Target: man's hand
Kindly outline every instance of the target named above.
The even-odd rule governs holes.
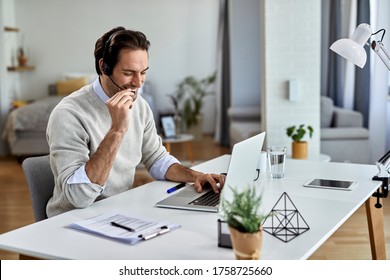
[[[108,108],[112,121],[112,129],[119,132],[125,132],[128,130],[129,122],[128,117],[129,113],[129,109],[131,109],[134,101],[136,97],[134,92],[129,89],[127,89],[117,93],[108,100],[106,104]]]
[[[207,185],[208,184],[213,188],[214,192],[219,193],[222,188],[223,188],[225,181],[226,176],[224,175],[216,174],[212,174],[198,173],[195,178],[194,185],[195,189],[199,192],[203,191],[203,186]]]
[[[174,163],[169,167],[165,176],[167,180],[178,182],[194,182],[194,186],[197,191],[201,192],[206,184],[209,184],[213,189],[218,194],[223,187],[225,182],[225,175],[221,174],[210,174],[199,172],[182,165],[178,163]]]

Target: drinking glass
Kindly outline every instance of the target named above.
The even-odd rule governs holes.
[[[276,146],[271,146],[267,149],[268,153],[269,165],[270,169],[270,173],[272,178],[283,178],[284,176],[285,169],[286,153],[287,149],[286,147]]]

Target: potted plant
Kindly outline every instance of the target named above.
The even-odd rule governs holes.
[[[286,129],[287,136],[288,136],[293,140],[292,145],[292,158],[299,159],[307,159],[308,157],[308,145],[307,141],[302,140],[307,133],[311,139],[312,137],[314,129],[310,125],[304,126],[306,125],[302,124],[299,126],[291,126]]]
[[[23,47],[20,47],[18,50],[18,56],[17,54],[18,62],[19,66],[22,67],[27,65],[27,56],[25,54]]]
[[[202,79],[198,79],[193,76],[187,76],[177,85],[177,89],[175,95],[171,98],[177,102],[176,107],[178,107],[186,128],[189,128],[198,124],[200,115],[201,115],[201,110],[203,106],[204,97],[215,93],[210,90],[211,85],[215,82],[216,78],[216,73],[212,74]]]
[[[262,242],[262,229],[261,225],[266,216],[259,212],[263,195],[256,193],[256,189],[254,186],[245,188],[241,193],[236,189],[229,186],[232,192],[232,197],[230,201],[225,199],[221,199],[222,214],[227,222],[231,237],[232,246],[235,253],[236,259],[260,259],[260,254]]]

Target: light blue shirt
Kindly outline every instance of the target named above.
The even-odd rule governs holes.
[[[165,180],[165,175],[168,169],[171,165],[175,163],[179,163],[179,161],[174,157],[170,155],[166,155],[168,156],[163,157],[155,162],[151,167],[149,171],[152,177],[158,180]],[[91,183],[86,173],[85,168],[85,164],[84,164],[78,168],[73,175],[68,178],[67,182],[68,184],[87,183]],[[101,85],[98,77],[93,83],[93,87],[94,91],[102,102],[105,103],[107,102],[109,98],[104,91]],[[103,191],[105,186],[103,186],[101,191]]]

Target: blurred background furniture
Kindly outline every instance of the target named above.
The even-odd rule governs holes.
[[[330,156],[332,161],[341,162],[361,163],[365,164],[370,163],[369,148],[369,133],[367,128],[363,127],[363,115],[359,112],[341,108],[334,106],[333,100],[325,96],[321,96],[321,119],[320,148],[321,152]]]
[[[259,106],[247,107],[230,107],[228,110],[229,122],[230,120],[229,129],[229,141],[231,147],[238,142],[242,141],[261,132],[261,119],[260,104]]]
[[[42,220],[47,219],[46,208],[47,203],[53,195],[54,185],[55,185],[54,178],[50,165],[50,155],[45,155],[44,156],[30,157],[25,159],[22,164],[22,167],[29,187],[35,220],[37,222]]]
[[[367,128],[363,127],[363,115],[359,112],[334,106],[333,101],[329,97],[321,96],[321,111],[320,152],[330,157],[331,161],[370,164],[369,141],[369,133]],[[252,107],[232,107],[228,109],[230,146],[261,132],[261,113],[260,106],[254,106]]]

